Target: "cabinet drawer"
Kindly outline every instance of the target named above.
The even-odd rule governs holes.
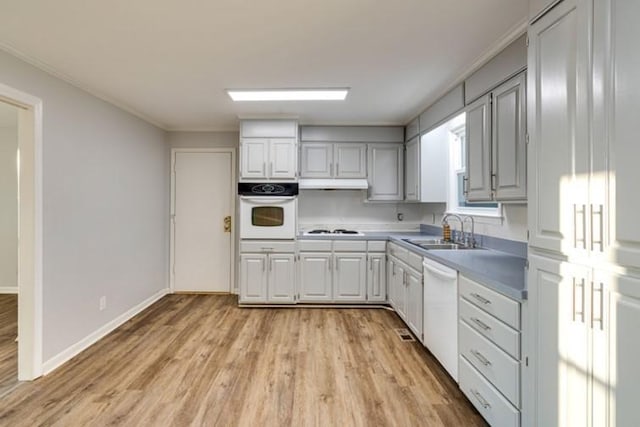
[[[345,240],[340,241],[334,240],[333,243],[333,250],[337,252],[366,252],[367,246],[367,242],[363,240],[361,241],[343,241]]]
[[[459,318],[463,320],[476,331],[494,343],[513,357],[518,360],[520,359],[520,332],[508,326],[464,299],[459,299]]]
[[[461,275],[459,285],[459,292],[462,297],[514,328],[520,331],[520,303],[502,295]]]
[[[367,241],[367,250],[370,252],[385,252],[386,250],[386,241]]]
[[[459,361],[459,386],[462,391],[485,419],[491,426],[512,427],[520,427],[520,412],[512,405],[479,373],[472,367],[464,357],[460,356]]]
[[[409,251],[406,249],[394,243],[389,243],[389,246],[388,246],[390,254],[391,255],[405,262],[407,261],[407,259]]]
[[[257,253],[266,252],[295,253],[295,242],[269,241],[240,241],[240,253]]]
[[[423,264],[423,258],[422,256],[409,251],[407,255],[406,261],[408,265],[420,272],[420,275],[422,275]]]
[[[300,251],[311,251],[315,252],[322,251],[326,251],[330,252],[332,249],[332,240],[298,240],[298,247]]]
[[[501,350],[495,345],[472,329],[465,322],[459,322],[459,353],[463,356],[481,373],[513,404],[517,407],[519,407],[520,398],[519,394],[520,386],[520,363]]]

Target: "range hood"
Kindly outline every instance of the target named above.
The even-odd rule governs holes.
[[[359,190],[368,188],[368,183],[367,179],[299,179],[299,189],[317,189],[336,190],[340,189],[351,190]]]

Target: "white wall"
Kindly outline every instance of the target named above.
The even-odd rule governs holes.
[[[167,143],[170,148],[207,148],[230,147],[239,147],[239,132],[194,132],[172,131],[167,133]]]
[[[17,235],[18,217],[17,194],[17,165],[16,161],[18,140],[17,135],[17,109],[7,104],[0,103],[3,119],[0,123],[0,292],[17,292],[17,256],[18,244]]]
[[[366,192],[361,190],[336,190],[332,191],[316,190],[301,190],[298,200],[299,222],[299,228],[303,230],[325,227],[331,228],[356,227],[362,230],[409,229],[418,229],[424,214],[423,210],[425,205],[397,203],[365,203]],[[404,213],[404,221],[397,221],[397,213]]]
[[[43,99],[44,252],[43,257],[43,360],[47,361],[168,286],[168,213],[166,209],[169,192],[167,181],[165,132],[131,115],[4,52],[0,52],[0,82]],[[99,312],[99,299],[102,295],[107,297],[107,309]]]

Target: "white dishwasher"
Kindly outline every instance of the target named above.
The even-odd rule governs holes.
[[[425,257],[423,260],[424,288],[423,320],[424,344],[438,360],[453,378],[458,381],[458,275],[457,271]]]

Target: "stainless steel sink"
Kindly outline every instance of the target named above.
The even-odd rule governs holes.
[[[456,243],[449,242],[439,239],[405,239],[405,241],[426,250],[455,250],[478,249],[482,248],[475,248]]]

